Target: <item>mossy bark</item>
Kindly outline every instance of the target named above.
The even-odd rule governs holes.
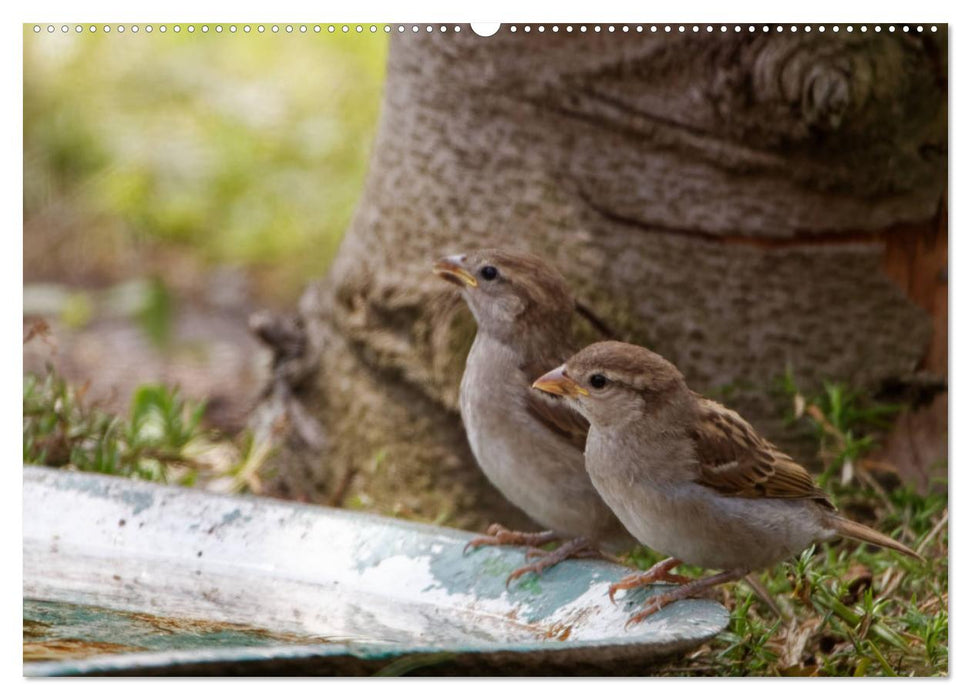
[[[448,521],[471,528],[497,518],[517,526],[525,521],[484,481],[468,451],[457,410],[458,381],[475,327],[453,291],[430,273],[431,262],[440,255],[488,245],[524,248],[546,256],[568,277],[577,295],[628,339],[653,348],[679,365],[694,388],[720,397],[772,437],[796,449],[771,384],[789,368],[807,388],[827,378],[869,388],[910,386],[926,362],[939,318],[920,296],[940,294],[940,256],[918,264],[931,285],[917,293],[905,283],[911,267],[899,268],[901,250],[943,245],[946,269],[946,229],[940,225],[947,176],[946,31],[921,35],[859,33],[681,34],[551,32],[477,37],[465,26],[461,32],[393,36],[382,115],[365,191],[330,274],[307,290],[299,307],[300,351],[280,354],[275,380],[254,419],[263,429],[274,429],[285,448],[276,458],[276,493]]]

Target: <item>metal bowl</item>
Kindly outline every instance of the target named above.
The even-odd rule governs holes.
[[[24,671],[26,675],[283,674],[558,674],[647,673],[659,659],[687,651],[718,633],[728,622],[727,610],[713,600],[683,600],[627,630],[624,623],[645,593],[609,603],[606,588],[630,570],[601,560],[566,560],[539,578],[529,575],[505,588],[506,576],[523,562],[522,548],[484,548],[462,555],[471,533],[356,512],[254,497],[233,497],[112,477],[36,467],[24,467]]]

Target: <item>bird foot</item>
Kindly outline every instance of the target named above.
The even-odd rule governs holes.
[[[527,552],[526,558],[536,560],[513,571],[506,580],[507,588],[511,582],[528,573],[540,574],[547,569],[567,559],[574,558],[600,558],[604,555],[585,538],[576,538],[563,544],[553,551],[549,551],[538,549],[532,549]]]
[[[525,558],[528,560],[548,558],[553,557],[560,549],[569,545],[569,542],[559,548],[551,550],[536,548],[532,548],[526,551]],[[589,550],[579,550],[563,558],[597,558],[609,556],[591,547]]]
[[[485,535],[474,538],[465,545],[462,554],[466,554],[469,550],[484,546],[519,546],[538,547],[560,538],[552,531],[546,531],[535,533],[527,533],[510,530],[498,524],[492,524],[486,531]]]
[[[659,562],[646,571],[629,575],[611,585],[607,592],[611,602],[615,603],[614,597],[618,591],[640,588],[659,582],[686,584],[692,580],[687,577],[670,573],[670,570],[682,562],[674,558],[669,558]]]
[[[677,601],[695,597],[701,593],[714,586],[736,580],[745,576],[748,572],[744,570],[731,570],[701,579],[693,580],[669,592],[649,597],[645,602],[641,610],[630,618],[625,625],[625,629],[644,620],[669,605]]]
[[[629,618],[625,625],[625,629],[641,622],[672,603],[684,598],[671,593],[653,596],[646,600],[643,607],[640,611]]]

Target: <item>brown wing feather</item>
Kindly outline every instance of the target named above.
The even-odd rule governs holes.
[[[527,388],[526,403],[528,412],[543,425],[569,442],[581,452],[585,449],[586,439],[590,424],[585,418],[571,408],[562,399],[552,398],[548,394]],[[530,383],[558,365],[563,360],[553,360],[527,364],[521,368]]]
[[[790,499],[809,498],[835,510],[825,493],[817,487],[811,475],[800,465],[770,442],[759,436],[753,428],[736,413],[711,400],[699,396],[700,416],[692,435],[701,465],[701,474],[697,481],[725,495],[749,498],[785,498]]]

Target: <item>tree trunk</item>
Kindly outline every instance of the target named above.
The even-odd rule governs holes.
[[[834,379],[874,390],[912,388],[930,356],[934,372],[945,373],[946,343],[946,225],[941,225],[947,173],[946,34],[805,33],[705,34],[554,32],[511,33],[507,25],[490,39],[463,32],[393,36],[382,116],[363,198],[329,275],[306,291],[292,329],[296,342],[279,344],[276,377],[256,415],[256,425],[274,430],[285,449],[278,454],[273,490],[286,495],[477,527],[495,518],[516,526],[525,522],[480,476],[466,443],[457,408],[459,380],[475,325],[453,290],[430,273],[431,262],[440,255],[486,246],[524,248],[548,257],[568,278],[576,294],[629,340],[651,347],[679,366],[693,388],[720,398],[783,444],[797,450],[773,385],[789,366],[803,387]]]

